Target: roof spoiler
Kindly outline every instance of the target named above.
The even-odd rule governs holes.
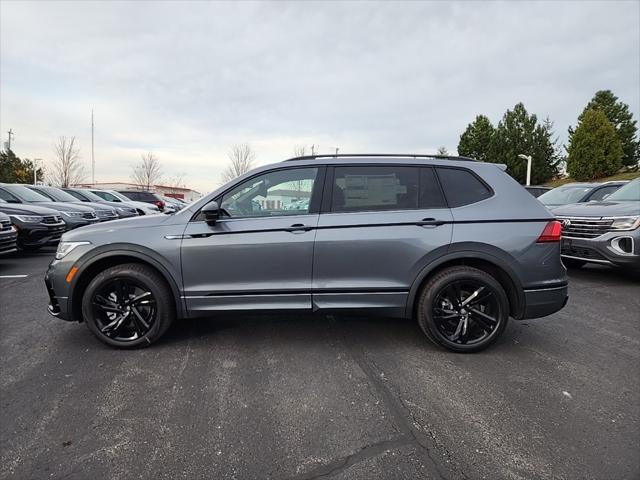
[[[503,171],[506,171],[507,167],[507,165],[505,164],[494,164],[496,167]]]

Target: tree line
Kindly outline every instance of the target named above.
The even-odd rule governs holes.
[[[578,117],[576,127],[569,127],[567,145],[560,148],[553,132],[553,123],[548,117],[540,121],[535,114],[529,114],[522,103],[516,104],[512,110],[507,110],[495,127],[486,115],[479,115],[467,127],[460,137],[457,149],[459,155],[471,157],[482,161],[506,164],[508,173],[522,184],[526,179],[526,162],[518,158],[519,154],[530,155],[533,159],[531,180],[533,184],[541,184],[558,176],[560,168],[564,165],[570,177],[578,181],[588,181],[615,174],[622,168],[637,169],[640,158],[640,144],[637,137],[637,126],[629,107],[621,101],[609,90],[602,90],[597,92]]]

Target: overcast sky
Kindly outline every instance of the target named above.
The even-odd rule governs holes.
[[[76,136],[90,178],[90,112],[95,109],[96,181],[130,181],[131,165],[151,149],[161,161],[166,178],[185,172],[187,185],[205,193],[218,185],[230,145],[247,141],[256,151],[258,164],[270,163],[292,156],[294,145],[317,144],[324,154],[338,146],[342,152],[433,152],[441,144],[454,152],[461,132],[481,112],[497,123],[505,110],[521,100],[532,114],[553,119],[560,140],[597,89],[610,89],[628,104],[637,120],[640,109],[640,2],[475,2],[345,3],[313,2],[233,3],[207,2],[0,2],[1,33],[0,129],[4,143],[9,128],[16,132],[12,149],[21,157],[39,157],[51,162],[53,144],[59,135]]]

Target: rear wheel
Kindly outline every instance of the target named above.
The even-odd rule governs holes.
[[[567,268],[577,269],[582,267],[588,262],[584,261],[575,259],[566,258],[562,258],[562,262],[565,266]]]
[[[430,340],[443,347],[456,352],[473,352],[483,350],[493,343],[504,331],[509,317],[509,308],[508,297],[500,284],[493,276],[479,269],[463,266],[446,268],[434,276],[423,288],[420,294],[417,312],[419,325]]]
[[[172,293],[165,281],[156,271],[144,265],[136,264],[123,264],[106,269],[95,277],[89,284],[83,295],[82,306],[83,317],[88,328],[98,339],[112,346],[124,348],[142,347],[151,344],[163,335],[171,324],[175,316],[175,310]]]

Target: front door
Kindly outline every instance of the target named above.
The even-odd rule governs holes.
[[[214,226],[210,226],[198,217],[187,226],[182,239],[182,265],[184,288],[183,294],[187,308],[192,315],[224,310],[275,309],[311,309],[313,245],[318,221],[319,196],[322,185],[322,167],[307,168],[285,168],[256,175],[233,187],[217,199],[222,215]]]

